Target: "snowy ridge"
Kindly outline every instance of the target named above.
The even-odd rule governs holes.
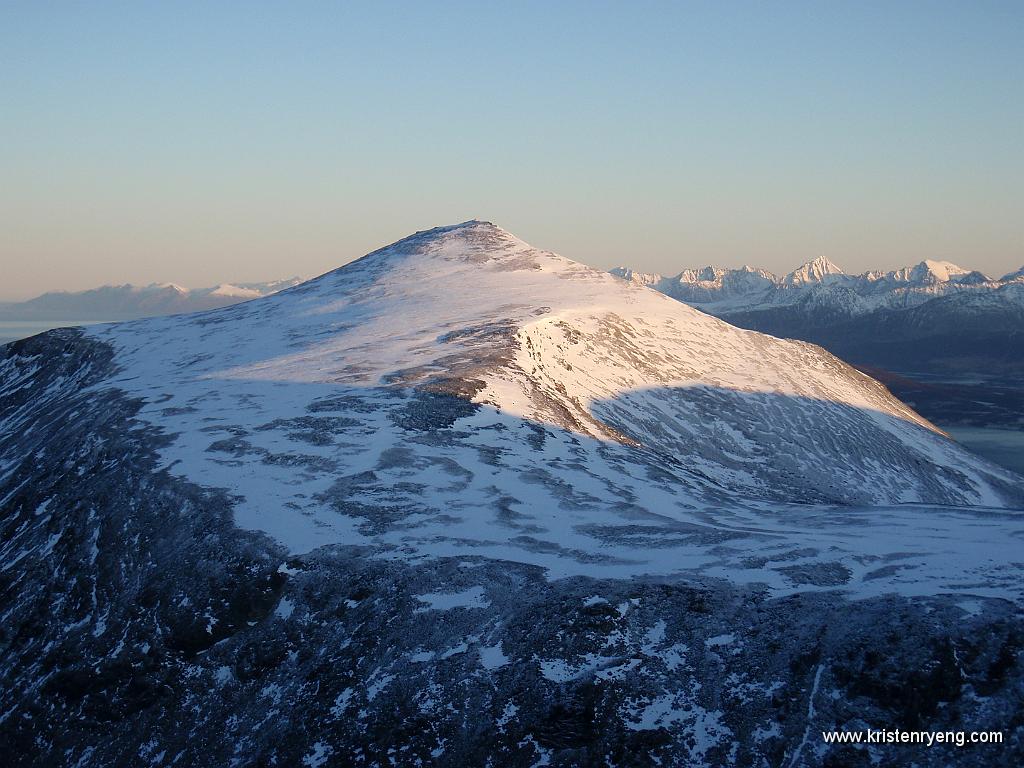
[[[175,438],[159,451],[168,470],[203,486],[229,489],[239,525],[267,532],[296,552],[343,541],[424,554],[474,553],[542,565],[552,573],[661,573],[691,568],[791,589],[789,578],[735,565],[708,550],[724,531],[754,525],[759,547],[822,544],[822,534],[788,524],[809,514],[789,504],[891,505],[912,503],[1003,506],[1020,504],[1018,478],[964,452],[877,384],[817,347],[746,332],[656,293],[526,244],[488,222],[468,222],[415,235],[314,280],[254,302],[189,317],[159,318],[88,330],[88,336],[113,345],[121,373],[104,383],[145,401],[137,418]],[[890,582],[857,583],[865,555],[855,537],[830,538],[858,517],[835,513],[828,546],[847,552],[841,583],[869,590],[893,587]],[[941,573],[947,556],[961,562],[966,545],[953,534],[962,517],[938,515],[950,532],[951,550],[938,556],[933,542],[919,573]],[[915,577],[901,588],[928,589]],[[922,507],[903,521],[933,513]]]
[[[415,235],[305,284],[227,309],[85,329],[57,329],[0,348],[0,541],[5,645],[0,657],[0,739],[25,748],[26,765],[348,765],[834,765],[849,755],[813,739],[818,730],[911,722],[926,730],[1017,728],[1022,669],[1006,662],[1019,646],[1024,581],[1021,479],[968,455],[871,380],[814,346],[737,329],[667,297],[531,247],[488,223],[468,222]],[[916,765],[922,752],[886,745],[864,757]]]

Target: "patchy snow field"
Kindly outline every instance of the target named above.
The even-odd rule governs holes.
[[[91,329],[87,333],[114,346],[119,373],[95,387],[115,387],[145,402],[137,417],[175,438],[159,452],[170,472],[232,494],[239,526],[267,532],[297,554],[328,544],[370,544],[390,558],[475,554],[545,566],[551,576],[681,574],[768,583],[774,591],[843,588],[857,593],[957,591],[1017,596],[1022,588],[1019,553],[1024,517],[1002,507],[1020,507],[1024,498],[1020,478],[965,452],[870,379],[815,346],[742,331],[648,289],[529,246],[489,223],[470,222],[414,235],[308,283],[259,300],[199,315],[160,318]]]

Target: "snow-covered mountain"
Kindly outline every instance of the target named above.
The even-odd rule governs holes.
[[[833,283],[845,283],[847,277],[842,269],[824,257],[818,257],[813,260],[804,264],[796,270],[785,276],[782,281],[784,285],[796,287]]]
[[[230,487],[232,474],[214,454],[196,462],[193,447],[211,433],[202,409],[188,419],[174,409],[209,399],[213,380],[221,418],[236,412],[253,431],[262,411],[280,419],[290,408],[298,418],[312,402],[272,398],[262,409],[252,389],[271,386],[271,391],[308,393],[318,385],[356,389],[360,398],[384,385],[471,395],[483,415],[508,417],[570,431],[584,438],[641,448],[679,463],[695,498],[738,497],[846,503],[1003,503],[996,475],[933,431],[929,425],[871,380],[817,348],[745,332],[646,290],[635,290],[605,274],[529,246],[490,224],[475,223],[413,237],[301,286],[229,312],[108,327],[88,333],[114,346],[120,366],[135,373],[126,391],[160,407],[144,408],[138,416],[177,434],[183,453],[167,448],[168,461],[190,461],[211,486]],[[849,425],[850,445],[821,441],[815,418]],[[389,430],[400,445],[402,428],[381,423],[375,430],[380,441]],[[263,461],[258,450],[247,461],[236,456],[240,474],[249,461]],[[324,505],[305,503],[312,521]],[[778,413],[806,413],[809,419],[781,418]],[[888,452],[883,470],[876,467],[882,451]],[[242,404],[230,411],[234,393]],[[170,407],[172,424],[161,416]]]
[[[1005,275],[999,281],[1003,283],[1024,282],[1024,267],[1012,272]]]
[[[585,765],[820,765],[839,754],[807,743],[810,730],[867,720],[943,728],[960,721],[1008,728],[1019,704],[1020,665],[995,663],[1021,625],[1012,607],[1024,594],[1019,553],[1024,495],[1021,478],[967,453],[872,380],[818,347],[741,330],[665,296],[529,245],[490,223],[475,221],[416,234],[313,280],[254,301],[214,311],[45,334],[8,345],[0,362],[0,564],[4,602],[0,738],[32,750],[24,765],[48,759],[85,766],[148,764]],[[969,638],[974,644],[949,675],[937,673]]]
[[[53,291],[23,302],[0,303],[0,319],[11,318],[22,320],[41,318],[52,320],[115,320],[194,312],[218,308],[264,296],[303,282],[299,277],[284,280],[256,283],[220,284],[210,288],[188,289],[172,283],[154,283],[143,287],[128,284],[116,286],[110,285],[78,292]]]

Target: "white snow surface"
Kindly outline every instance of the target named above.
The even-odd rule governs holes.
[[[556,577],[579,574],[622,576],[676,574],[766,584],[775,591],[840,588],[862,594],[955,592],[1017,596],[1022,588],[1019,543],[1024,527],[1011,493],[1021,479],[964,451],[873,381],[817,347],[740,330],[657,292],[530,246],[490,223],[473,221],[420,233],[301,285],[240,305],[193,315],[156,318],[86,329],[86,333],[114,345],[119,372],[98,387],[116,387],[142,402],[138,421],[174,437],[159,453],[168,472],[233,495],[237,525],[267,533],[296,553],[334,544],[376,545],[388,557],[485,556],[537,564]],[[420,413],[450,407],[451,397],[422,401],[423,393],[457,391],[477,405],[436,429],[419,425]]]
[[[466,590],[455,592],[428,593],[417,596],[417,600],[426,604],[427,608],[419,609],[424,610],[446,611],[458,608],[487,608],[491,603],[486,599],[484,589],[479,586],[475,586]]]

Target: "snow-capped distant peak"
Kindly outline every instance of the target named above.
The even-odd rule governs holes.
[[[147,287],[163,290],[170,290],[179,294],[188,294],[190,290],[180,285],[172,282],[165,282],[161,283],[154,283]]]
[[[911,282],[930,283],[940,283],[947,282],[958,276],[969,274],[971,271],[950,262],[933,260],[924,260],[912,268],[909,276]]]
[[[676,279],[681,282],[693,283],[700,282],[714,282],[720,280],[727,270],[710,265],[700,268],[683,270]]]
[[[245,298],[255,298],[264,294],[259,290],[252,288],[248,288],[226,283],[221,283],[210,291],[210,295],[219,296]]]
[[[824,256],[819,256],[803,265],[786,276],[783,282],[788,285],[805,285],[825,282],[831,276],[841,276],[845,274],[843,270]]]
[[[609,270],[610,274],[636,284],[653,287],[656,287],[659,282],[664,280],[663,276],[657,273],[648,273],[640,272],[628,267],[620,266]]]
[[[1024,265],[1019,269],[1005,275],[1000,279],[1000,282],[1005,283],[1011,282],[1024,281]]]

